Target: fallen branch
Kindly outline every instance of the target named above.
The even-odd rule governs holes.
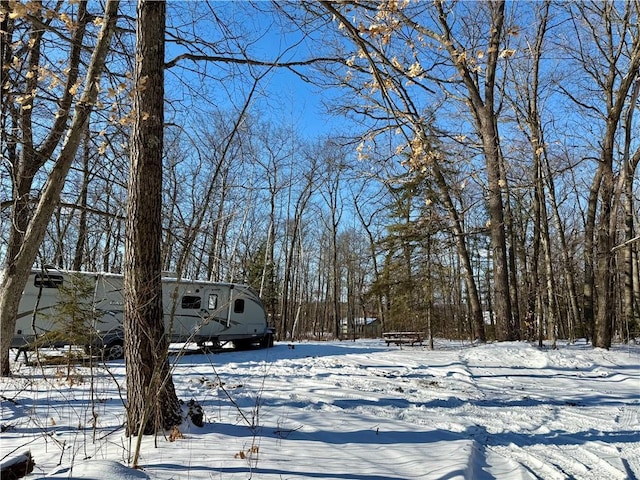
[[[635,242],[640,241],[640,235],[637,236],[626,241],[612,248],[611,251],[612,253],[620,249],[625,247],[630,244]]]

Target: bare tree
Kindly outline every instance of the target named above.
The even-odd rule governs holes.
[[[47,225],[58,203],[62,188],[81,141],[86,123],[97,99],[100,80],[116,23],[119,1],[107,0],[101,28],[83,82],[79,81],[80,56],[82,51],[84,34],[91,17],[86,10],[86,2],[80,2],[77,21],[74,25],[68,64],[69,70],[63,95],[58,102],[54,120],[44,141],[37,147],[34,143],[33,111],[37,97],[37,83],[43,34],[49,22],[43,18],[46,12],[35,2],[27,7],[18,2],[12,4],[13,9],[26,8],[7,15],[4,18],[33,18],[27,52],[28,67],[25,73],[27,83],[24,96],[20,97],[19,107],[14,110],[2,110],[3,120],[6,114],[12,118],[13,132],[21,132],[20,136],[15,133],[9,139],[8,152],[13,170],[12,177],[14,181],[13,189],[12,224],[4,268],[0,274],[0,349],[1,375],[10,375],[9,353],[16,315],[22,292],[46,231]],[[31,211],[31,190],[35,176],[50,158],[54,160],[35,208]],[[3,54],[3,59],[12,57],[10,37],[12,28],[3,31],[3,46],[7,49]],[[75,104],[75,111],[70,112],[81,82],[85,87]],[[4,12],[12,12],[8,2],[2,2]],[[3,101],[8,94],[3,83]],[[26,13],[35,6],[35,11]]]
[[[620,206],[624,220],[624,237],[621,245],[615,247],[612,251],[621,250],[622,264],[621,274],[622,282],[622,298],[625,327],[624,337],[628,340],[640,326],[640,297],[634,290],[634,271],[637,276],[639,264],[634,264],[634,253],[638,251],[637,244],[640,239],[635,236],[636,229],[633,209],[634,201],[633,192],[634,174],[640,161],[640,148],[632,155],[629,151],[633,136],[632,132],[633,116],[640,94],[640,79],[637,79],[632,90],[625,120],[625,135],[622,171],[620,175],[617,190],[621,199]]]
[[[516,117],[531,146],[534,181],[534,201],[533,205],[534,217],[534,250],[531,275],[538,305],[542,306],[544,315],[540,315],[539,334],[539,344],[541,348],[545,330],[552,347],[556,348],[556,319],[558,314],[555,301],[556,290],[551,240],[549,229],[549,216],[547,212],[547,184],[549,184],[549,196],[555,201],[555,193],[553,187],[553,178],[548,178],[543,159],[547,151],[539,104],[540,98],[540,73],[544,42],[548,29],[550,1],[541,4],[538,14],[538,27],[533,42],[529,43],[529,57],[522,76],[514,80],[515,97],[513,101]],[[540,247],[542,247],[546,283],[544,294],[540,293],[539,278]],[[573,285],[573,276],[569,274],[569,285]],[[577,306],[575,295],[572,299],[572,305]],[[541,323],[546,316],[547,328]],[[564,234],[560,223],[560,233],[563,239]],[[533,318],[528,318],[528,323],[533,323]],[[575,317],[577,320],[577,312],[573,311]]]
[[[425,42],[419,38],[430,38],[442,46],[441,50],[448,52],[450,68],[456,73],[455,87],[460,85],[468,91],[463,101],[468,107],[480,138],[489,176],[488,199],[494,254],[496,295],[500,299],[495,302],[500,320],[498,337],[504,339],[512,336],[512,322],[503,198],[503,189],[506,183],[501,170],[503,160],[498,137],[496,106],[494,102],[496,72],[504,18],[504,5],[499,2],[486,3],[482,8],[490,13],[487,28],[490,46],[487,50],[485,76],[479,78],[475,64],[465,62],[466,50],[472,50],[473,46],[464,45],[454,36],[445,7],[440,1],[434,7],[425,4],[414,7],[418,12],[406,12],[393,3],[378,5],[374,2],[361,1],[354,4],[362,17],[352,22],[336,2],[321,2],[322,6],[334,16],[349,39],[353,41],[357,51],[356,57],[363,59],[361,65],[354,60],[347,61],[354,75],[348,75],[344,85],[352,88],[358,97],[364,96],[373,104],[363,109],[354,105],[353,109],[377,123],[389,122],[385,130],[383,126],[371,129],[366,136],[370,137],[378,135],[389,129],[397,129],[406,136],[412,157],[407,164],[416,170],[429,169],[440,192],[441,200],[449,213],[458,251],[463,261],[463,270],[475,328],[475,336],[482,342],[485,338],[483,317],[465,237],[465,228],[462,216],[454,202],[452,188],[444,172],[443,156],[431,136],[433,120],[419,103],[435,94],[431,86],[440,85],[444,90],[452,83],[451,79],[435,78],[421,62],[426,60],[430,53],[418,50]],[[441,27],[438,33],[419,20],[432,13]],[[393,38],[401,45],[409,46],[412,56],[393,48]],[[362,86],[354,76],[366,72],[373,78]],[[405,39],[401,25],[418,35],[416,39]],[[433,70],[440,70],[443,60],[436,55]],[[378,99],[366,94],[368,90],[381,93]],[[446,92],[446,98],[458,98],[458,92]],[[467,22],[479,21],[482,16],[472,19],[470,14]]]
[[[585,232],[585,266],[584,313],[588,322],[593,318],[593,346],[610,348],[615,317],[614,300],[614,257],[613,253],[615,233],[614,199],[615,179],[614,166],[618,151],[617,140],[625,107],[640,68],[640,38],[637,27],[638,16],[640,12],[640,2],[636,1],[622,3],[608,2],[585,2],[569,6],[580,22],[574,22],[575,33],[581,41],[563,46],[575,59],[575,65],[583,71],[582,77],[600,91],[601,95],[585,97],[581,91],[576,92],[566,86],[562,87],[564,93],[588,116],[594,118],[601,126],[601,135],[598,147],[599,152],[598,165],[591,184]]]
[[[300,265],[300,251],[301,241],[304,231],[304,219],[314,188],[315,183],[318,177],[318,162],[314,153],[298,152],[308,162],[302,163],[303,167],[301,170],[290,169],[289,173],[290,177],[287,183],[288,187],[286,192],[289,196],[287,218],[284,235],[285,241],[283,248],[284,259],[283,272],[280,322],[278,332],[281,338],[288,338],[292,333],[292,328],[295,321],[296,311],[296,306],[299,302],[297,296],[297,289],[300,283],[297,273]]]
[[[328,145],[324,157],[324,167],[322,177],[322,186],[320,193],[329,208],[329,212],[325,221],[331,240],[331,252],[332,274],[329,281],[332,286],[333,315],[335,328],[334,333],[337,338],[342,338],[341,325],[342,315],[341,302],[342,280],[342,267],[339,261],[339,243],[338,245],[340,223],[344,210],[341,185],[345,182],[344,175],[346,165],[343,157],[344,153],[334,146]]]

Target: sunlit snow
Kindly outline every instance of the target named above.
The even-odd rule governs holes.
[[[124,435],[124,363],[116,361],[93,369],[73,367],[73,382],[68,381],[63,367],[29,367],[22,363],[14,363],[15,377],[2,379],[2,431],[0,453],[3,463],[29,449],[37,465],[27,478],[126,479],[337,479],[358,480],[421,479],[640,479],[640,346],[619,345],[609,350],[593,349],[583,341],[554,350],[543,350],[522,341],[481,345],[440,340],[432,351],[425,347],[388,347],[380,340],[278,343],[272,349],[172,357],[175,366],[173,379],[180,399],[197,401],[204,407],[206,424],[202,429],[186,423],[180,427],[181,439],[144,437],[139,470],[128,469],[134,443]]]

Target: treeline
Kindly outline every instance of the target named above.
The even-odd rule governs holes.
[[[347,336],[378,333],[359,319],[377,318],[385,330],[430,330],[434,335],[485,340],[535,339],[539,341],[586,337],[599,347],[640,335],[640,245],[636,231],[640,199],[634,181],[640,156],[637,119],[640,57],[639,2],[323,2],[308,3],[248,4],[193,2],[168,5],[162,260],[164,270],[181,277],[250,283],[260,293],[280,338]],[[6,266],[17,253],[73,124],[88,66],[97,43],[102,15],[96,4],[2,1],[2,145],[0,249]],[[91,116],[78,132],[79,142],[62,192],[38,250],[37,263],[65,269],[118,272],[123,270],[134,27],[126,5],[122,5]],[[264,89],[283,70],[327,93],[331,118],[342,118],[339,129],[309,138],[286,113],[282,91]],[[285,46],[276,51],[261,46],[260,39],[280,38]]]

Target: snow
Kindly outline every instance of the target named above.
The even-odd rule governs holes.
[[[481,345],[440,340],[432,351],[426,347],[388,346],[381,340],[326,342],[277,343],[273,349],[175,356],[174,382],[180,399],[198,401],[204,409],[206,423],[201,429],[186,422],[179,428],[183,438],[143,437],[139,471],[127,467],[135,441],[124,436],[124,362],[109,362],[105,368],[74,367],[74,382],[67,381],[64,367],[29,367],[21,363],[14,364],[15,377],[1,379],[2,396],[0,458],[3,462],[29,449],[37,465],[27,478],[122,479],[342,479],[353,480],[436,479],[640,479],[640,345],[618,345],[610,350],[594,349],[582,342],[572,345],[562,344],[558,350],[543,350],[522,341]]]

